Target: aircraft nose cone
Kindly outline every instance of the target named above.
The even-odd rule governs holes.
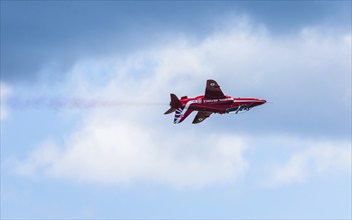
[[[265,104],[267,101],[263,99],[259,100],[261,101],[261,104]]]

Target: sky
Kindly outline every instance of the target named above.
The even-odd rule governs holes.
[[[1,219],[272,219],[352,219],[351,79],[352,42],[351,35],[351,1],[47,1],[1,1],[1,213]],[[200,124],[192,125],[194,113],[181,124],[173,125],[173,115],[162,115],[168,109],[169,93],[191,97],[204,94],[206,79],[216,79],[225,94],[235,97],[254,97],[266,99],[268,103],[243,114],[216,114]]]

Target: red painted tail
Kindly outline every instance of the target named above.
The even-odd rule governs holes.
[[[171,101],[170,102],[170,109],[165,112],[164,114],[169,114],[176,111],[176,109],[181,108],[182,108],[182,104],[178,98],[175,94],[170,94]]]

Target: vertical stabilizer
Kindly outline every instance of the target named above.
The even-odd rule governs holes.
[[[170,105],[170,109],[165,112],[164,114],[169,114],[176,111],[176,109],[179,109],[183,107],[182,104],[178,98],[175,94],[170,94],[170,100],[171,98]]]
[[[170,101],[170,106],[173,108],[181,108],[182,106],[182,104],[178,98],[175,94],[170,94],[171,102]]]

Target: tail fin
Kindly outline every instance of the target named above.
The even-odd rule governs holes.
[[[176,109],[181,108],[182,108],[182,104],[178,98],[175,94],[170,94],[170,100],[171,98],[170,105],[170,109],[165,112],[164,114],[169,114],[176,111]]]

